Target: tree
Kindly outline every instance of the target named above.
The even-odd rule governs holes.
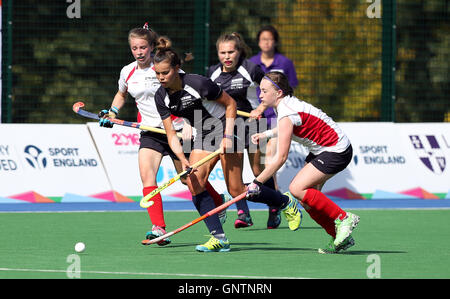
[[[381,94],[381,19],[369,19],[366,15],[367,4],[360,1],[316,1],[296,0],[294,1],[279,1],[277,5],[277,16],[274,24],[279,31],[282,41],[282,49],[286,55],[294,61],[299,78],[299,86],[296,91],[297,96],[312,103],[325,111],[334,118],[340,121],[369,121],[378,119]]]

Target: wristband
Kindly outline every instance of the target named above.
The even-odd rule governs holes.
[[[110,111],[117,115],[118,115],[119,111],[119,109],[117,107],[113,106],[110,108]]]
[[[266,130],[264,133],[264,135],[267,137],[265,138],[269,138],[273,137],[274,133],[273,130]]]
[[[233,139],[233,137],[234,136],[225,134],[224,133],[223,138]]]
[[[256,180],[256,178],[253,180],[253,184],[254,183],[260,187],[264,184]]]

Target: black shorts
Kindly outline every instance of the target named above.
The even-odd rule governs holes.
[[[352,146],[350,145],[346,150],[340,153],[330,152],[323,152],[318,155],[317,156],[311,153],[306,157],[305,162],[308,163],[312,163],[317,169],[326,174],[335,174],[345,169],[351,161],[353,152],[352,151]]]
[[[253,146],[258,148],[258,146],[251,143],[250,139],[252,135],[267,129],[267,124],[266,119],[248,121],[244,118],[239,116],[235,120],[234,135],[232,140],[233,144],[233,149],[227,152],[243,152]],[[200,130],[196,128],[197,132],[202,132],[195,137],[192,147],[194,149],[201,149],[206,151],[213,152],[218,149],[223,137],[226,124],[226,119],[224,115],[221,119],[211,119],[210,126],[206,129]]]
[[[164,156],[169,155],[172,159],[179,160],[168,144],[167,135],[149,131],[143,131],[140,135],[140,145],[139,149],[143,148],[147,148],[152,149],[160,153]]]

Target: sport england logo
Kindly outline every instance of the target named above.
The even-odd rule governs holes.
[[[37,147],[33,145],[29,145],[24,148],[25,157],[26,161],[34,168],[38,169],[42,169],[46,167],[47,165],[47,161],[46,157],[43,156],[43,154],[42,150]]]
[[[417,135],[409,135],[410,140],[419,158],[425,166],[435,174],[441,174],[444,172],[446,165],[446,160],[445,156],[437,139],[434,135],[427,135],[423,136]]]

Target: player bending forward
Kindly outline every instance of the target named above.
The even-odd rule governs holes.
[[[260,185],[272,177],[285,162],[288,156],[291,140],[295,140],[309,149],[310,153],[306,158],[306,164],[293,179],[289,187],[290,193],[299,200],[301,204],[309,214],[332,238],[325,248],[319,249],[319,253],[335,253],[347,249],[356,243],[351,235],[360,220],[359,216],[343,210],[320,191],[326,181],[339,172],[346,168],[352,158],[352,147],[348,138],[334,121],[322,111],[308,103],[304,102],[293,96],[293,91],[289,84],[286,76],[279,72],[268,72],[261,82],[261,101],[267,105],[276,109],[278,126],[271,130],[252,135],[252,142],[256,144],[262,139],[277,136],[278,140],[277,152],[271,164],[266,166],[264,170],[249,187],[250,193],[257,194]]]

